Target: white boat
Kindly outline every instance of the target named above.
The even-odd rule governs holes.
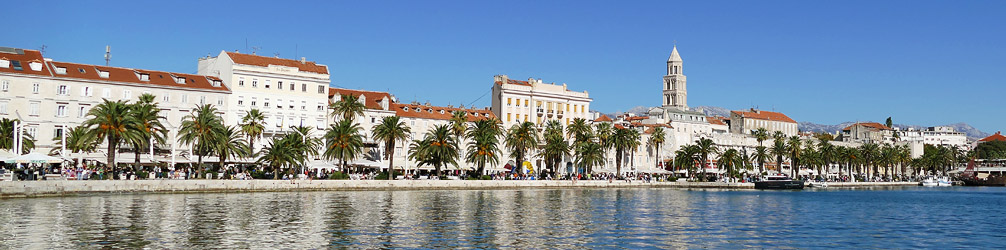
[[[949,179],[949,177],[944,176],[937,178],[937,186],[942,187],[946,187],[953,186],[952,182]]]
[[[929,176],[921,182],[920,181],[920,186],[931,187],[947,187],[952,186],[952,182],[950,181],[948,177],[942,176],[944,177],[939,177]]]
[[[828,187],[828,183],[826,182],[820,181],[808,181],[808,185],[809,187],[818,188],[826,188]]]

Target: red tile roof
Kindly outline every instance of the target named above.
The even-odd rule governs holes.
[[[848,131],[850,130],[857,125],[880,130],[892,130],[892,129],[882,124],[874,122],[859,122],[861,123],[856,123],[847,127],[843,128],[843,131]]]
[[[381,103],[382,99],[387,98],[387,102],[393,102],[392,98],[390,94],[386,92],[382,92],[359,90],[354,90],[338,88],[331,88],[330,86],[328,94],[329,98],[330,98],[337,94],[344,95],[351,95],[357,97],[363,95],[365,98],[365,107],[368,109],[372,109],[383,110]]]
[[[707,117],[707,121],[711,124],[716,125],[728,125],[723,121],[726,120],[722,117],[714,116],[710,117]]]
[[[68,78],[117,82],[186,88],[225,91],[229,91],[218,77],[148,70],[125,68],[62,62],[48,62],[54,73],[51,75],[58,78]],[[55,68],[66,68],[66,74],[61,74],[55,73]],[[150,80],[144,81],[140,79],[140,74],[147,74]],[[109,72],[107,78],[99,76],[99,71]],[[184,78],[184,84],[175,82],[177,77]],[[217,88],[213,86],[213,81],[221,81]]]
[[[51,76],[51,70],[44,62],[44,58],[40,52],[36,50],[19,49],[11,48],[13,53],[8,53],[0,50],[0,59],[8,60],[10,64],[7,68],[0,67],[0,72],[47,76]],[[31,70],[30,66],[30,62],[37,62],[42,63],[42,67],[40,71]],[[19,64],[22,69],[17,71],[15,68],[15,63]]]
[[[998,131],[996,133],[992,135],[979,140],[980,142],[997,141],[1006,141],[1006,136],[1001,135],[1001,133],[1002,132]]]
[[[472,121],[496,117],[489,109],[469,109],[453,108],[412,104],[391,103],[390,108],[395,111],[397,116],[402,117],[443,120],[449,120],[453,116],[452,112],[460,110],[467,112],[467,121]],[[405,111],[407,107],[409,111]],[[444,113],[441,114],[441,109]]]
[[[630,121],[643,120],[649,118],[648,116],[635,116],[631,117],[627,117],[623,119],[626,121]]]
[[[317,64],[314,62],[308,61],[303,63],[297,60],[279,58],[262,56],[257,55],[243,54],[235,52],[226,52],[229,57],[237,64],[249,65],[267,67],[270,65],[275,65],[298,68],[301,71],[323,74],[329,74],[327,66]]]
[[[731,113],[740,115],[741,117],[748,118],[773,121],[779,121],[783,122],[796,123],[796,121],[781,113],[761,110],[755,110],[751,112],[745,111],[731,111]]]
[[[600,117],[594,120],[594,122],[612,122],[612,119],[605,115],[601,115]]]

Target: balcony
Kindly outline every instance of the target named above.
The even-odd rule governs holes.
[[[547,115],[550,118],[554,116],[555,114],[554,110],[548,110]]]

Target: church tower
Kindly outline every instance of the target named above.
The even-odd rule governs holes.
[[[683,62],[675,46],[674,47],[667,62],[667,74],[663,78],[663,99],[662,103],[664,108],[676,108],[680,110],[688,110],[687,101],[686,76],[683,73]]]

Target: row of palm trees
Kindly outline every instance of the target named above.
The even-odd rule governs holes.
[[[838,146],[831,144],[829,140],[803,141],[797,136],[787,137],[779,131],[770,135],[766,129],[762,128],[752,132],[759,145],[749,153],[746,148],[722,148],[714,144],[712,140],[702,137],[691,144],[683,147],[675,152],[674,165],[677,169],[688,169],[690,177],[697,166],[703,170],[701,177],[705,177],[705,170],[709,163],[709,155],[718,155],[716,166],[724,170],[728,176],[739,177],[739,169],[753,170],[756,165],[758,175],[765,174],[765,163],[774,156],[777,169],[781,171],[781,165],[786,158],[790,161],[790,176],[796,176],[799,168],[815,169],[819,175],[829,172],[835,167],[840,173],[870,176],[885,176],[889,177],[945,172],[949,170],[948,168],[967,159],[967,153],[952,147],[940,146],[927,146],[923,156],[913,159],[907,145],[896,145],[869,143],[856,147]],[[764,146],[764,142],[770,138],[774,139],[771,147]]]

